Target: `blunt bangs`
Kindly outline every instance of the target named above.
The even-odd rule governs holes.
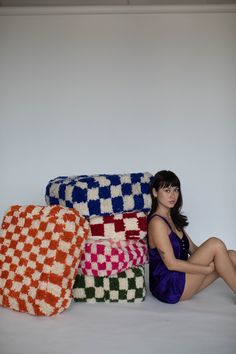
[[[161,181],[160,184],[160,188],[163,188],[176,187],[180,188],[180,183],[176,180],[172,180],[174,181]]]
[[[160,171],[156,176],[155,180],[154,185],[157,189],[162,188],[174,187],[178,187],[180,190],[180,182],[178,178],[172,171],[168,171],[164,170],[165,171]]]

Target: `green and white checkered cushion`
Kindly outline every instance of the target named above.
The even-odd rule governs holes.
[[[73,297],[76,302],[87,302],[91,303],[100,302],[142,302],[145,298],[146,291],[145,287],[144,274],[144,267],[140,266],[141,267],[135,267],[111,276],[107,277],[96,277],[77,274],[72,293]]]

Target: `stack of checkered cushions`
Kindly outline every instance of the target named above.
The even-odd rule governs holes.
[[[46,203],[51,204],[58,204],[75,208],[82,215],[86,217],[89,222],[91,233],[85,244],[85,249],[80,262],[73,291],[73,296],[76,302],[139,302],[144,300],[145,295],[144,272],[144,265],[147,261],[147,242],[146,237],[147,231],[146,214],[150,209],[151,203],[149,189],[150,182],[152,175],[147,173],[135,173],[119,175],[107,175],[60,177],[50,181],[46,189]]]

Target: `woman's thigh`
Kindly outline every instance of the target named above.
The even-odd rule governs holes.
[[[198,274],[192,274],[186,273],[185,287],[182,295],[181,300],[189,299],[200,290],[203,283],[208,284],[212,283],[219,275],[214,271],[213,273],[208,275]],[[217,238],[213,237],[204,242],[188,259],[188,262],[197,264],[202,265],[209,265],[212,261],[214,257],[214,252],[213,248],[222,244],[223,245],[222,241]]]
[[[192,298],[192,296],[196,294],[208,286],[212,283],[219,277],[218,273],[215,271],[208,275],[190,274],[186,274],[186,279],[184,291],[182,295],[180,300],[186,300]]]
[[[208,239],[197,248],[197,249],[188,259],[189,262],[204,265],[209,265],[212,261],[213,260],[216,253],[216,248],[225,248],[226,250],[225,244],[219,238],[215,237],[212,237]]]
[[[215,271],[210,274],[206,276],[197,292],[199,292],[210,285],[213,282],[219,277],[219,274]],[[228,250],[228,254],[235,268],[236,268],[236,251],[232,250]]]

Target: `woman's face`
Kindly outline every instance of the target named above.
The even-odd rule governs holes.
[[[156,198],[157,196],[158,201],[158,205],[161,205],[167,208],[173,208],[175,205],[178,199],[179,195],[179,188],[175,186],[171,186],[167,187],[163,187],[158,189],[158,191],[157,192],[154,188],[153,191],[153,193]]]

